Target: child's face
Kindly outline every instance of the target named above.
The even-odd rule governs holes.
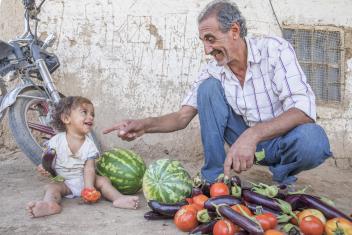
[[[63,122],[67,125],[66,126],[67,131],[71,131],[81,135],[85,135],[89,133],[92,129],[94,122],[94,108],[92,104],[84,103],[73,109],[72,108],[70,115],[63,119],[67,119]]]

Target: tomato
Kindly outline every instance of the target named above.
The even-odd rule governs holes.
[[[320,220],[323,224],[324,226],[326,222],[326,219],[323,213],[318,210],[314,209],[306,209],[302,211],[301,211],[298,216],[298,223],[300,224],[303,218],[307,216],[312,215],[320,219]]]
[[[253,216],[253,214],[250,210],[249,208],[244,205],[240,204],[235,205],[231,206],[232,209],[241,214],[243,214],[242,210],[243,211],[249,216]]]
[[[285,235],[285,234],[277,230],[273,229],[268,229],[270,230],[265,231],[264,235]]]
[[[352,222],[351,222],[344,218],[335,218],[328,220],[325,225],[325,233],[328,235],[336,235],[340,234],[347,235],[352,235]]]
[[[197,207],[199,207],[201,209],[205,208],[204,207],[205,200],[206,202],[209,198],[206,196],[202,194],[198,195],[193,197],[193,204],[197,205]]]
[[[193,202],[193,198],[185,198],[185,200],[186,200],[188,204],[192,204]]]
[[[101,193],[95,189],[88,188],[84,188],[81,192],[81,196],[84,202],[89,203],[94,203],[98,201],[101,197]]]
[[[298,222],[294,217],[290,219],[290,223],[295,224],[293,225],[298,225]],[[300,212],[301,211],[293,211],[293,212],[296,216],[298,219]]]
[[[302,232],[306,235],[322,235],[324,231],[324,226],[320,219],[319,218],[314,216],[315,215],[309,215],[305,217],[304,217],[299,224],[299,227],[301,231]]]
[[[188,205],[185,205],[180,208],[181,210],[183,208],[187,210],[191,210],[195,212],[196,214],[198,211],[198,207],[196,205],[192,204]]]
[[[262,227],[264,231],[266,231],[270,229],[275,229],[277,225],[278,222],[276,216],[271,213],[264,213],[262,214],[256,215],[255,217],[258,221]]]
[[[210,196],[212,197],[216,197],[222,195],[229,195],[230,191],[229,193],[229,189],[228,187],[225,183],[221,182],[215,182],[217,183],[213,183],[210,188]]]
[[[192,230],[198,225],[197,216],[197,210],[194,206],[190,205],[184,205],[186,206],[182,206],[176,213],[174,217],[174,222],[177,228],[184,232],[188,232]]]
[[[213,228],[213,235],[232,235],[239,231],[240,229],[238,226],[233,224],[233,223],[226,219],[221,219],[216,222]]]

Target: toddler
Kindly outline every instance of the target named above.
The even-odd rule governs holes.
[[[80,196],[83,189],[95,189],[101,192],[102,196],[113,203],[113,207],[132,209],[137,209],[139,201],[138,196],[127,196],[123,195],[114,188],[107,177],[96,175],[95,170],[95,159],[99,156],[99,152],[93,141],[88,135],[92,129],[94,122],[94,107],[90,100],[79,96],[70,96],[62,99],[55,108],[53,119],[53,124],[57,130],[62,131],[50,139],[48,143],[48,148],[55,149],[57,155],[53,164],[54,171],[65,180],[62,182],[56,182],[46,185],[44,198],[39,201],[35,201],[28,203],[27,208],[30,217],[40,217],[54,214],[62,212],[60,204],[62,197],[72,198]],[[49,175],[40,165],[37,170],[45,175]]]

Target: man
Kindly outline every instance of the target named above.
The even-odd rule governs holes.
[[[273,175],[273,180],[279,183],[291,184],[296,181],[295,175],[304,170],[311,169],[321,164],[327,157],[331,156],[329,141],[323,129],[315,123],[316,117],[315,97],[299,64],[292,47],[288,42],[281,38],[275,37],[268,37],[256,38],[246,37],[247,30],[245,20],[234,3],[227,1],[215,1],[208,4],[198,18],[199,37],[204,44],[205,53],[214,57],[204,68],[189,93],[184,100],[179,111],[158,117],[153,117],[137,120],[125,120],[104,131],[105,134],[117,130],[118,136],[124,140],[130,141],[146,133],[154,133],[171,132],[185,128],[198,112],[200,122],[201,132],[205,161],[201,171],[203,178],[212,183],[221,172],[229,176],[231,168],[238,173],[250,169],[255,162],[268,166]],[[231,147],[226,155],[224,148],[225,140]]]

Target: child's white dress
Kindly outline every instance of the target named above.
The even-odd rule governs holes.
[[[48,142],[48,147],[56,150],[57,155],[53,167],[58,175],[63,177],[65,179],[64,182],[69,189],[71,190],[72,194],[65,197],[73,198],[73,197],[80,196],[80,194],[84,186],[84,182],[83,175],[85,162],[90,159],[95,159],[99,156],[99,152],[95,144],[91,138],[87,135],[84,142],[77,153],[73,154],[70,149],[66,137],[66,132],[61,132],[51,138]]]

